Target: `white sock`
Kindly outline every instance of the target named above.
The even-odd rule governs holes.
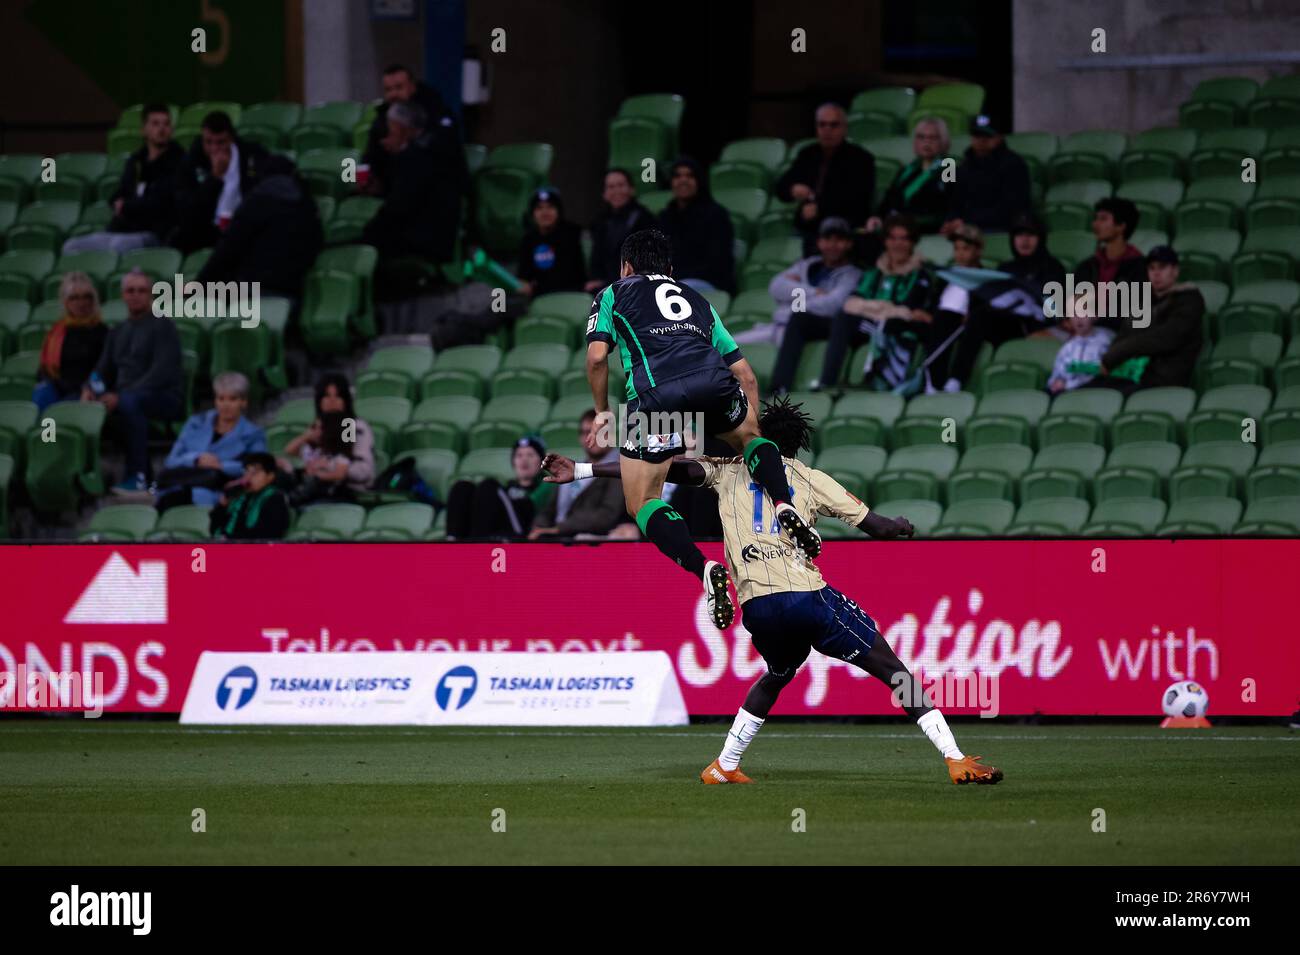
[[[727,772],[736,770],[746,749],[764,723],[764,719],[758,718],[740,708],[729,732],[723,749],[718,759],[720,767]]]
[[[956,745],[955,739],[942,714],[938,709],[932,709],[916,721],[918,725],[928,738],[945,758],[962,759],[963,755]]]

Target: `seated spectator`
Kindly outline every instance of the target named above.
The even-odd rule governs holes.
[[[934,323],[925,364],[925,389],[928,394],[939,390],[932,382],[942,382],[942,390],[946,392],[961,391],[961,381],[950,372],[958,349],[957,344],[972,311],[974,299],[970,290],[963,284],[953,281],[942,284],[934,314]],[[982,269],[983,237],[978,228],[965,223],[961,228],[950,232],[948,237],[953,247],[952,267]]]
[[[719,290],[734,291],[734,234],[730,216],[724,208],[710,197],[702,168],[694,159],[682,157],[671,166],[671,189],[673,197],[658,218],[659,227],[673,244],[673,274],[677,280],[699,291]]]
[[[447,539],[497,538],[522,539],[527,536],[536,516],[555,496],[557,487],[544,481],[540,465],[547,449],[537,437],[527,436],[518,440],[511,452],[511,463],[515,478],[503,485],[491,477],[475,483],[464,480],[456,481],[449,490],[447,506]]]
[[[299,458],[305,476],[335,485],[340,496],[365,490],[375,478],[374,434],[367,422],[355,414],[351,386],[343,373],[325,373],[318,381],[315,390],[316,419],[304,431],[286,444],[278,463],[283,471],[293,474],[295,469],[292,459]],[[335,445],[325,445],[326,437],[320,424],[331,415],[338,415],[342,429],[338,437],[347,447],[340,452]],[[346,457],[346,463],[337,459],[340,453]],[[332,464],[326,463],[331,456],[335,459]],[[308,465],[313,459],[319,463]]]
[[[884,195],[877,214],[868,219],[866,226],[869,232],[878,232],[884,219],[896,215],[909,215],[921,234],[937,233],[948,216],[955,183],[943,180],[944,162],[952,145],[946,122],[938,118],[926,118],[919,121],[913,131],[913,147],[916,158],[898,171]]]
[[[1151,284],[1152,312],[1145,327],[1135,327],[1131,317],[1122,322],[1113,342],[1101,358],[1101,374],[1086,386],[1115,388],[1127,394],[1140,388],[1171,386],[1189,387],[1202,344],[1202,320],[1206,302],[1194,283],[1178,283],[1179,266],[1177,253],[1169,246],[1156,246],[1146,256],[1148,277]]]
[[[770,342],[779,345],[792,326],[799,326],[794,334],[802,337],[797,350],[792,347],[790,355],[796,360],[805,340],[824,339],[828,336],[831,319],[840,313],[845,301],[863,274],[848,261],[853,245],[853,233],[847,221],[837,217],[823,219],[818,240],[819,254],[798,261],[790,269],[775,276],[768,287],[775,305],[772,322],[761,324],[732,336],[737,343]]]
[[[530,297],[557,291],[581,291],[584,287],[585,274],[581,244],[581,229],[564,217],[563,200],[558,190],[544,186],[536,191],[530,201],[526,222],[526,231],[521,241],[518,270],[521,294]]]
[[[243,470],[242,463],[246,454],[267,451],[264,431],[246,417],[249,391],[249,380],[241,373],[229,371],[216,375],[212,382],[215,399],[213,409],[194,414],[186,422],[166,459],[163,472],[158,476],[158,510],[164,510],[172,506],[191,504],[210,508],[216,504],[227,484],[238,479]]]
[[[258,184],[263,164],[271,156],[260,144],[239,139],[229,116],[220,110],[205,115],[201,125],[201,133],[180,164],[175,187],[177,224],[169,243],[186,253],[215,245],[232,220],[244,197]]]
[[[106,231],[90,233],[68,239],[63,246],[64,254],[98,249],[122,253],[136,248],[158,246],[169,236],[176,223],[175,193],[177,176],[185,155],[185,149],[174,140],[169,108],[163,104],[146,105],[142,114],[144,144],[127,158],[118,186],[109,201],[114,213]]]
[[[108,335],[108,329],[101,318],[98,293],[92,280],[84,272],[68,272],[62,279],[59,292],[64,314],[46,333],[42,346],[40,364],[32,399],[40,412],[57,401],[78,399],[101,355]]]
[[[1010,274],[1028,288],[1035,289],[1041,298],[1045,286],[1050,283],[1065,283],[1065,267],[1048,250],[1046,226],[1032,214],[1026,214],[1017,218],[1012,224],[1010,235],[1012,246],[1012,258],[998,265],[997,270]]]
[[[999,124],[986,115],[974,117],[970,126],[971,144],[957,170],[952,206],[940,231],[946,235],[966,223],[976,225],[985,232],[1007,232],[1015,218],[1031,210],[1032,205],[1029,168],[1024,160],[1007,146]]]
[[[948,371],[949,378],[961,382],[969,382],[980,348],[986,342],[994,348],[1011,339],[1051,334],[1063,341],[1072,333],[1044,314],[1045,287],[1048,283],[1065,281],[1065,268],[1049,253],[1045,226],[1034,216],[1026,214],[1017,218],[1011,229],[1013,258],[998,265],[997,270],[1009,274],[1010,279],[981,286],[976,293],[971,295],[962,334],[955,344]]]
[[[383,148],[390,154],[389,173],[384,203],[363,229],[363,242],[376,246],[382,260],[414,255],[434,263],[448,261],[453,257],[460,221],[462,197],[466,194],[468,181],[463,154],[459,146],[454,150],[446,148],[445,139],[450,133],[429,131],[425,111],[413,102],[394,102],[386,111],[388,134],[382,141]]]
[[[1094,379],[1100,372],[1102,358],[1114,338],[1114,334],[1108,330],[1096,327],[1094,309],[1089,307],[1085,298],[1079,296],[1073,301],[1072,315],[1065,320],[1073,334],[1058,351],[1048,381],[1048,391],[1053,395],[1084,386]]]
[[[261,295],[281,296],[296,302],[301,299],[305,277],[323,246],[323,230],[317,205],[308,188],[286,156],[273,155],[263,164],[261,178],[248,193],[197,278],[201,282],[259,282]]]
[[[296,508],[319,502],[354,502],[356,489],[348,483],[348,474],[352,461],[353,442],[347,440],[349,432],[342,412],[328,412],[316,419],[311,427],[312,439],[303,446],[299,454],[301,465],[297,485],[290,494],[290,502]]]
[[[385,196],[393,178],[392,155],[383,144],[389,133],[387,114],[390,107],[397,102],[414,104],[422,109],[429,125],[439,131],[439,141],[445,143],[445,148],[460,151],[462,164],[464,160],[458,123],[436,89],[416,80],[408,68],[399,64],[393,64],[386,68],[381,77],[383,101],[378,108],[369,130],[366,147],[359,164],[368,167],[369,175],[367,183],[359,190],[369,195]]]
[[[635,524],[630,524],[625,508],[621,481],[610,480],[603,482],[585,482],[587,486],[568,484],[560,486],[556,494],[540,506],[528,536],[529,541],[571,538],[577,535],[610,539],[636,539],[639,535]],[[594,424],[597,412],[590,408],[581,418],[579,430],[580,442],[590,463],[617,461],[618,448],[603,448],[598,445]],[[610,488],[595,489],[597,484],[608,484]]]
[[[850,349],[869,340],[877,346],[868,370],[892,385],[900,384],[915,344],[931,340],[933,320],[932,311],[937,290],[937,280],[916,252],[917,232],[907,217],[892,217],[883,224],[885,250],[872,269],[867,270],[852,294],[846,299],[842,312],[831,320],[822,373],[810,386],[812,390],[837,387],[841,368]],[[780,350],[772,384],[774,392],[791,389],[803,342],[788,329]]]
[[[828,217],[843,218],[856,230],[864,227],[870,214],[875,185],[875,160],[871,153],[859,146],[847,141],[847,113],[836,103],[825,103],[815,111],[816,141],[800,150],[789,169],[778,179],[774,190],[781,201],[798,203],[795,213],[795,227],[803,237],[805,255],[811,255],[816,247],[821,222]]]
[[[622,242],[630,233],[654,225],[654,216],[637,199],[630,175],[625,169],[615,168],[606,171],[604,179],[602,211],[591,227],[592,242],[589,273],[591,277],[583,286],[586,291],[594,292],[614,282],[620,277]]]
[[[1147,270],[1141,251],[1128,242],[1139,222],[1139,211],[1132,201],[1118,197],[1108,197],[1098,201],[1095,206],[1092,230],[1098,241],[1097,253],[1075,266],[1074,277],[1076,284],[1085,281],[1095,283],[1111,282],[1140,283],[1147,279]],[[1097,311],[1097,325],[1117,331],[1127,316],[1106,315],[1104,303]]]
[[[238,540],[272,540],[284,538],[290,524],[291,512],[284,494],[275,484],[276,466],[274,458],[267,452],[255,452],[244,455],[243,477],[239,484],[241,492],[229,498],[223,495],[210,515],[210,530],[214,537]]]
[[[126,448],[126,474],[114,490],[120,494],[146,490],[151,469],[148,452],[149,420],[170,421],[182,415],[184,384],[180,338],[172,319],[154,315],[152,308],[152,281],[141,269],[134,269],[122,278],[123,297],[128,313],[127,319],[108,333],[103,352],[81,395],[81,401],[100,401],[124,432]]]

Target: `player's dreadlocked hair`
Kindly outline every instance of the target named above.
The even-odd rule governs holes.
[[[792,404],[784,394],[764,403],[759,425],[763,435],[775,443],[783,457],[796,458],[800,450],[811,450],[811,439],[814,429],[811,416],[802,411],[802,404]]]

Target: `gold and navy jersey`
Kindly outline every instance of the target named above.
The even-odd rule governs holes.
[[[782,536],[772,501],[754,480],[741,458],[695,457],[705,472],[704,486],[715,489],[723,530],[726,559],[741,604],[754,597],[777,593],[820,590],[825,584],[816,565],[804,559],[787,536]],[[793,506],[804,520],[812,525],[818,517],[831,517],[856,527],[869,512],[868,506],[826,474],[795,459],[783,458]]]
[[[663,275],[637,274],[614,282],[595,297],[586,330],[587,343],[602,341],[620,350],[629,401],[660,383],[715,367],[727,369],[743,356],[712,305],[698,292]]]

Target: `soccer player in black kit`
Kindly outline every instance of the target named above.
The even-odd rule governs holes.
[[[612,347],[618,345],[626,377],[628,421],[634,423],[621,447],[620,469],[627,510],[647,537],[668,557],[701,579],[712,621],[721,629],[731,624],[735,611],[727,587],[727,572],[724,564],[705,560],[680,514],[661,498],[662,489],[672,458],[681,452],[680,439],[671,434],[651,434],[635,414],[674,413],[684,416],[702,414],[706,433],[718,436],[741,455],[753,479],[775,504],[775,520],[809,561],[820,553],[821,538],[790,504],[791,493],[778,446],[761,435],[757,419],[758,393],[755,375],[710,303],[692,288],[673,282],[670,239],[654,228],[631,234],[622,245],[620,279],[601,291],[594,300],[587,328],[587,375],[595,404],[597,441],[611,448],[617,435],[608,397],[608,359]],[[680,422],[666,431],[680,432]]]

